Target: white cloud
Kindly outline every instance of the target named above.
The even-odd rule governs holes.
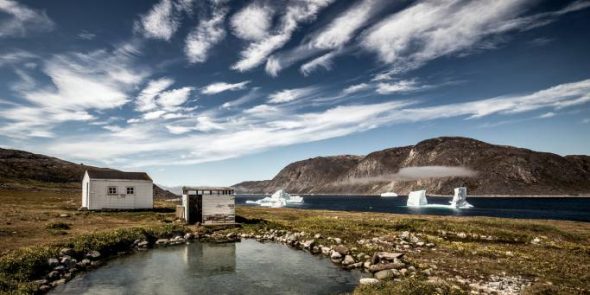
[[[371,85],[370,85],[366,83],[362,83],[358,84],[352,85],[344,89],[342,92],[343,95],[348,95],[360,92],[365,91],[371,88]]]
[[[527,30],[550,23],[562,14],[577,10],[583,9],[590,6],[577,2],[555,12],[541,13],[524,17],[519,17],[530,5],[533,1],[529,0],[500,0],[491,2],[483,1],[442,0],[438,1],[422,1],[383,20],[365,31],[359,44],[367,50],[377,53],[381,61],[392,65],[392,69],[378,75],[377,81],[390,79],[392,75],[417,68],[428,62],[441,56],[465,54],[478,47],[483,48],[494,48],[494,41],[487,40],[488,46],[481,45],[483,40],[492,36],[512,31]]]
[[[406,93],[415,91],[431,87],[427,85],[421,85],[415,80],[399,80],[399,81],[387,83],[383,82],[384,83],[378,83],[376,91],[380,94]]]
[[[590,79],[552,87],[528,94],[503,96],[458,103],[429,106],[421,106],[419,101],[397,101],[381,103],[340,106],[326,109],[295,113],[287,104],[268,105],[262,104],[237,114],[226,116],[220,113],[215,117],[211,115],[203,115],[174,122],[162,126],[161,122],[151,121],[125,127],[115,135],[110,133],[98,134],[92,138],[66,137],[39,148],[57,155],[66,155],[70,158],[101,161],[117,159],[116,164],[140,166],[155,165],[186,164],[198,163],[232,158],[277,147],[326,139],[352,134],[387,125],[415,122],[422,122],[447,118],[459,118],[474,119],[492,115],[508,115],[545,109],[549,110],[590,103]]]
[[[300,71],[304,76],[308,76],[309,75],[313,72],[321,68],[323,68],[327,70],[330,70],[332,66],[332,59],[338,54],[336,50],[331,52],[314,59],[311,61],[306,63],[301,66]]]
[[[96,34],[87,31],[83,31],[78,34],[78,38],[85,40],[93,40],[96,36]]]
[[[157,103],[161,106],[166,110],[175,110],[175,108],[181,105],[187,101],[189,97],[191,92],[195,89],[191,87],[183,87],[178,89],[174,89],[167,91],[163,92],[159,95]]]
[[[316,92],[318,90],[314,87],[303,87],[305,88],[287,89],[278,91],[269,95],[269,103],[273,103],[273,104],[289,102],[308,96]]]
[[[268,36],[272,23],[272,18],[275,10],[269,5],[265,5],[254,2],[238,12],[232,17],[230,22],[232,29],[234,35],[244,40],[253,41],[258,41]]]
[[[180,25],[180,18],[177,11],[176,11],[172,0],[162,0],[154,6],[146,15],[142,16],[138,25],[141,27],[141,31],[146,38],[161,39],[166,41],[170,40]]]
[[[310,34],[309,40],[293,49],[278,53],[272,56],[267,61],[265,71],[272,76],[277,76],[280,71],[298,62],[309,58],[330,50],[332,50],[302,65],[300,69],[301,73],[306,76],[319,69],[323,68],[327,70],[331,69],[333,59],[337,56],[344,53],[343,47],[353,38],[356,32],[365,26],[370,20],[388,1],[383,0],[362,0],[351,7],[342,13],[327,25]]]
[[[202,18],[196,28],[192,30],[186,38],[185,43],[185,53],[190,63],[201,63],[206,61],[212,47],[224,39],[226,34],[224,26],[224,22],[228,9],[220,6],[216,3],[212,3],[213,7],[212,15],[207,18]]]
[[[8,0],[0,0],[0,13],[7,14],[8,17],[0,21],[0,38],[7,37],[24,37],[29,31],[40,31],[40,32],[53,30],[55,26],[54,22],[44,12],[32,9],[19,2]]]
[[[143,119],[148,120],[154,120],[159,118],[166,113],[165,111],[161,110],[156,110],[158,111],[153,111],[143,114]]]
[[[344,12],[333,20],[330,24],[317,33],[311,42],[314,47],[321,49],[333,49],[344,45],[353,38],[355,33],[361,28],[366,25],[367,21],[377,13],[388,1],[382,0],[363,0]]]
[[[141,112],[149,111],[157,108],[156,97],[162,92],[170,87],[174,82],[172,79],[164,78],[156,80],[151,80],[148,84],[140,93],[137,98],[136,102],[137,110]]]
[[[556,114],[553,112],[548,112],[546,113],[545,113],[539,116],[538,118],[542,118],[542,119],[546,118],[550,118],[555,116]]]
[[[279,21],[279,25],[269,36],[248,45],[246,49],[241,52],[241,59],[232,66],[232,69],[240,71],[246,71],[254,68],[263,63],[270,54],[276,50],[282,47],[291,39],[292,35],[300,24],[314,20],[319,11],[333,2],[333,0],[301,0],[288,3],[284,14]]]
[[[244,81],[237,83],[233,83],[219,82],[213,83],[206,86],[201,90],[201,93],[210,95],[215,94],[216,94],[227,91],[232,91],[241,90],[245,88],[246,86],[250,81]]]

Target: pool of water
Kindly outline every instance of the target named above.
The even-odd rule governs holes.
[[[475,207],[467,209],[455,209],[432,206],[421,208],[406,207],[407,196],[384,198],[376,196],[304,196],[304,203],[296,205],[289,205],[289,207],[307,209],[318,209],[348,211],[357,211],[380,212],[403,214],[453,215],[460,216],[484,216],[514,218],[545,219],[553,219],[583,221],[590,222],[590,198],[554,198],[514,197],[506,198],[480,197],[468,198],[468,202]],[[429,204],[449,204],[451,197],[428,197]],[[236,196],[236,204],[245,205],[247,200],[257,200],[265,196],[249,196]]]
[[[329,260],[301,251],[295,250],[283,245],[271,243],[262,243],[252,240],[243,240],[243,242],[219,244],[197,242],[187,245],[159,248],[115,259],[97,270],[78,276],[66,284],[53,289],[49,294],[253,294],[257,295],[270,294],[334,294],[353,291],[361,275],[359,271],[345,271],[332,264]]]

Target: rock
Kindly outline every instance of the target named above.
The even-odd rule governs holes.
[[[345,256],[342,262],[343,265],[349,265],[355,263],[355,262],[354,258],[350,255],[345,255]]]
[[[333,250],[341,254],[341,255],[345,255],[349,254],[349,250],[346,246],[342,245],[338,245],[334,247]]]
[[[102,261],[98,260],[96,261],[92,261],[90,264],[90,266],[95,267],[101,266],[103,263]]]
[[[303,248],[306,249],[311,249],[314,245],[315,244],[315,240],[313,239],[309,240],[307,240],[302,243]]]
[[[320,251],[321,249],[322,254],[327,256],[330,255],[330,250],[332,250],[328,247],[322,246],[320,246]]]
[[[363,266],[363,262],[356,262],[358,263],[353,263],[346,266],[346,269],[350,270],[352,269],[361,268]]]
[[[379,282],[379,280],[375,278],[362,278],[359,280],[359,284],[362,285],[367,285],[378,284]]]
[[[400,238],[406,240],[410,238],[410,232],[408,231],[404,231],[400,234]]]
[[[54,269],[54,271],[63,272],[65,270],[65,266],[61,265],[57,265],[59,266],[54,267],[53,271]]]
[[[427,242],[426,247],[430,248],[434,248],[435,246],[435,244],[433,243],[428,243]]]
[[[53,270],[55,271],[53,271],[49,272],[47,276],[47,278],[50,282],[51,281],[58,279],[60,277],[60,273],[61,272]]]
[[[341,244],[342,242],[343,241],[339,238],[335,238],[333,239],[336,244]]]
[[[90,259],[92,260],[96,260],[100,258],[101,256],[100,252],[98,251],[92,251],[88,252],[85,256],[85,257]]]
[[[405,268],[403,268],[399,270],[400,274],[403,276],[405,276],[407,274],[408,270]]]
[[[50,284],[54,287],[65,284],[66,283],[66,279],[60,279],[55,281],[54,281]]]
[[[423,242],[418,242],[417,241],[416,246],[421,247],[422,247],[426,244]]]
[[[88,259],[83,259],[82,261],[78,263],[79,266],[84,267],[88,267],[91,263],[92,262]]]
[[[383,261],[390,261],[388,262],[396,261],[396,259],[399,259],[404,256],[404,253],[386,252],[375,252],[372,258],[372,264],[376,264]]]
[[[400,262],[396,262],[392,263],[386,263],[374,264],[369,267],[369,271],[372,272],[377,272],[382,270],[399,269],[405,267],[405,264]]]
[[[382,270],[377,272],[376,272],[373,274],[375,279],[382,280],[387,280],[393,278],[393,272],[390,270]]]
[[[50,267],[54,267],[58,265],[59,264],[59,260],[55,258],[49,258],[48,260],[48,264]]]
[[[51,288],[51,286],[46,284],[39,286],[38,290],[42,293],[44,293],[48,292]]]
[[[191,233],[187,233],[184,235],[184,239],[187,240],[189,240],[193,238],[195,236]]]
[[[467,238],[467,234],[463,232],[461,232],[457,234],[457,237],[462,238],[460,239],[464,239]]]
[[[536,244],[534,245],[539,244],[541,243],[541,239],[539,237],[535,237],[531,242],[531,244]]]
[[[311,253],[315,255],[316,254],[322,253],[321,252],[321,251],[319,247],[317,246],[313,246],[310,251]]]
[[[169,240],[167,239],[159,239],[154,243],[157,245],[165,245],[169,244]]]
[[[137,245],[137,247],[144,248],[149,246],[149,242],[147,241],[140,241]]]
[[[42,280],[36,280],[32,282],[37,285],[41,285],[48,284],[49,282],[49,281],[45,279],[40,279]]]
[[[319,233],[318,233],[314,235],[314,239],[320,239],[321,238],[321,234]]]
[[[64,218],[66,218],[70,216],[69,214],[63,213],[59,215],[59,217]]]
[[[369,261],[365,261],[363,264],[363,268],[368,269],[370,268],[371,264],[371,262]]]
[[[60,251],[60,255],[62,256],[66,255],[70,256],[74,255],[74,249],[70,248],[62,248]]]
[[[338,252],[336,251],[332,251],[331,255],[330,256],[331,260],[334,261],[340,261],[342,259],[342,255]]]

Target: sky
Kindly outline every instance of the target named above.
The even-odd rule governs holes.
[[[231,185],[241,181],[269,179],[288,163],[313,157],[343,154],[363,154],[390,147],[410,145],[431,137],[460,136],[558,154],[590,154],[590,1],[495,0],[443,0],[421,1],[372,0],[242,0],[77,1],[71,0],[33,1],[0,0],[0,147],[18,149],[49,155],[78,163],[149,173],[157,184],[169,185]]]

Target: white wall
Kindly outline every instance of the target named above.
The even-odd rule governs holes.
[[[112,180],[90,179],[90,198],[87,207],[89,210],[112,209],[153,209],[153,184],[151,181],[137,180]],[[108,195],[107,190],[109,186],[113,186],[117,187],[117,195]],[[135,192],[134,195],[126,195],[126,187],[134,187]]]
[[[82,207],[88,208],[88,190],[89,178],[88,174],[86,172],[85,174],[82,183]]]

